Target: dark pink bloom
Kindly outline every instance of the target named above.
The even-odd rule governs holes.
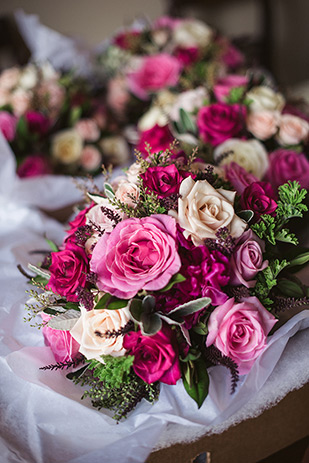
[[[54,355],[56,362],[63,362],[72,361],[76,357],[79,352],[79,345],[71,335],[69,331],[56,330],[45,325],[42,330],[43,332],[45,344],[50,347]],[[43,312],[41,315],[44,321],[48,321],[51,317]]]
[[[190,47],[186,48],[180,47],[176,49],[174,53],[179,62],[185,67],[189,66],[194,63],[199,59],[199,55],[200,53],[198,48],[196,47]]]
[[[86,275],[88,268],[88,260],[84,250],[81,247],[73,246],[62,251],[51,253],[52,263],[48,270],[52,273],[51,274],[47,287],[56,293],[67,298],[68,301],[76,302],[78,299],[76,292],[81,287],[85,287],[86,283]]]
[[[137,146],[137,150],[141,152],[145,157],[149,156],[146,150],[146,142],[150,145],[152,153],[156,153],[160,151],[164,151],[169,148],[171,143],[173,142],[174,138],[170,131],[168,126],[162,126],[156,125],[150,129],[143,132],[141,134],[140,140]]]
[[[208,327],[209,333],[206,340],[206,346],[214,344],[224,355],[228,356],[238,364],[240,374],[247,374],[252,367],[255,361],[265,349],[266,345],[267,336],[277,321],[275,317],[268,311],[264,307],[256,297],[250,297],[240,303],[235,303],[233,298],[228,300],[222,305],[218,306],[212,313],[209,318]]]
[[[198,114],[197,123],[201,137],[205,143],[210,143],[212,146],[216,146],[228,139],[239,135],[244,126],[244,121],[246,113],[246,110],[244,106],[236,104],[215,103],[201,108]]]
[[[156,29],[165,28],[173,30],[175,27],[183,22],[183,20],[178,18],[174,18],[169,16],[161,16],[155,20],[153,24],[153,28]]]
[[[37,134],[42,135],[46,134],[49,129],[50,125],[50,122],[48,118],[41,113],[40,112],[32,111],[28,111],[25,115],[25,117],[29,131],[32,133],[36,133]]]
[[[149,56],[142,58],[141,65],[137,70],[128,75],[128,81],[129,87],[132,93],[142,100],[146,100],[149,98],[150,94],[167,87],[176,86],[181,70],[181,65],[177,58],[165,53]]]
[[[6,111],[0,111],[0,130],[2,133],[5,139],[10,142],[14,139],[16,131],[16,127],[17,121],[16,117]]]
[[[159,332],[152,336],[144,336],[140,332],[131,332],[124,337],[123,347],[128,350],[130,354],[134,356],[133,368],[135,373],[144,381],[149,384],[159,381],[174,386],[181,376],[178,353],[178,347],[174,332],[165,324]]]
[[[258,180],[253,174],[248,172],[242,167],[233,161],[230,163],[223,166],[225,173],[226,178],[231,184],[238,194],[242,194],[245,188],[254,182],[257,182]]]
[[[125,31],[120,33],[115,37],[114,38],[114,44],[121,48],[125,50],[129,50],[133,48],[136,40],[140,35],[140,31],[136,30],[128,30],[130,31]]]
[[[284,149],[278,149],[270,154],[269,159],[270,163],[269,168],[266,174],[266,179],[276,188],[289,180],[294,181],[298,181],[302,188],[309,189],[309,162],[304,154],[292,150]]]
[[[117,224],[111,233],[105,233],[99,240],[94,248],[90,263],[91,271],[97,275],[97,285],[99,289],[121,298],[128,299],[134,297],[138,291],[143,289],[153,291],[161,289],[167,284],[172,276],[179,271],[181,263],[177,250],[176,235],[176,223],[174,219],[166,215],[157,214],[149,217],[127,219]]]
[[[243,65],[245,61],[245,58],[242,52],[234,46],[233,45],[229,43],[227,48],[225,52],[222,57],[222,59],[225,65],[232,70],[233,70]]]
[[[277,207],[276,201],[274,200],[275,196],[274,192],[270,184],[266,182],[254,182],[245,189],[242,195],[241,200],[241,205],[243,209],[248,210],[252,210],[254,213],[254,220],[257,222],[262,214],[266,214],[275,215],[275,211]]]
[[[69,224],[70,228],[66,231],[67,235],[65,239],[64,240],[64,244],[72,243],[74,244],[76,239],[75,234],[79,227],[85,226],[86,222],[86,215],[90,209],[94,206],[93,202],[89,207],[87,207],[79,212],[73,220],[69,222]]]
[[[246,76],[234,74],[232,74],[218,79],[213,89],[216,99],[221,102],[224,102],[230,93],[231,89],[239,87],[246,87],[248,83],[248,79]]]
[[[187,172],[179,172],[175,165],[173,164],[166,166],[160,166],[152,167],[148,168],[146,172],[140,176],[143,180],[143,186],[148,190],[156,193],[159,198],[164,198],[179,192],[179,188],[182,181],[185,178],[189,175]]]
[[[21,178],[32,177],[49,174],[52,172],[51,168],[46,158],[41,155],[30,155],[21,163],[17,170],[17,173]]]

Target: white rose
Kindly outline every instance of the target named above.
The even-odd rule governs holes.
[[[262,110],[277,111],[281,112],[285,104],[285,100],[282,94],[273,90],[269,87],[265,86],[258,86],[253,88],[247,93],[247,97],[252,101],[249,107],[250,111],[258,111]]]
[[[68,129],[57,133],[53,136],[51,149],[52,155],[56,160],[68,165],[77,161],[80,159],[82,153],[83,145],[82,139],[76,130],[72,129]]]
[[[269,162],[267,152],[262,143],[257,140],[247,140],[233,139],[234,138],[227,140],[214,149],[214,157],[215,161],[219,161],[220,166],[231,163],[233,161],[254,175],[259,179],[262,179],[268,168]],[[219,160],[222,155],[222,161]],[[226,157],[223,156],[227,153]]]
[[[208,238],[215,239],[217,231],[223,227],[227,227],[230,233],[233,237],[237,238],[243,233],[246,228],[246,223],[235,214],[233,205],[236,192],[221,189],[215,190],[206,180],[195,182],[191,177],[187,177],[181,184],[179,191],[180,197],[178,201],[178,213],[175,211],[169,211],[169,215],[173,216],[184,230],[183,235],[187,238],[191,238],[195,246],[204,245],[204,240]]]
[[[100,146],[102,150],[104,155],[108,162],[112,162],[114,164],[124,164],[129,158],[130,151],[127,143],[125,139],[121,136],[112,136],[104,138],[100,141]]]
[[[176,26],[173,32],[173,40],[176,45],[182,47],[186,48],[191,47],[203,47],[207,46],[210,42],[212,38],[213,34],[213,30],[207,25],[203,22],[198,20],[193,19],[182,22]]]
[[[33,88],[37,85],[38,81],[38,75],[37,68],[33,65],[29,64],[31,65],[26,66],[21,75],[19,81],[19,86],[25,90],[29,90]]]
[[[123,347],[123,336],[111,337],[106,336],[106,331],[118,331],[120,328],[125,326],[130,319],[130,314],[128,308],[116,310],[110,310],[102,309],[87,311],[85,308],[81,307],[81,316],[70,332],[72,336],[80,345],[79,350],[88,360],[95,359],[104,364],[104,359],[100,356],[105,355],[110,355],[116,357],[123,356],[126,351]]]
[[[153,105],[140,119],[138,122],[138,129],[141,131],[145,131],[150,129],[154,127],[156,124],[162,127],[168,124],[168,119],[167,115],[163,112],[161,108],[155,105]]]
[[[286,114],[281,116],[279,131],[277,138],[278,142],[282,145],[296,145],[301,142],[306,140],[308,138],[309,130],[309,125],[307,121],[299,117],[290,114]]]
[[[209,97],[208,93],[206,89],[202,87],[199,87],[193,90],[189,90],[180,94],[179,95],[175,103],[171,109],[169,114],[173,121],[179,121],[180,117],[180,109],[183,108],[187,112],[192,113],[201,108],[204,104],[205,99]]]

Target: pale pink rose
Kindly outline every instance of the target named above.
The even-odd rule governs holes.
[[[91,145],[87,145],[83,148],[79,162],[84,169],[88,171],[93,171],[99,168],[102,158],[101,159],[101,154],[97,148]]]
[[[296,145],[301,142],[305,142],[308,138],[309,130],[309,123],[303,119],[299,117],[289,114],[285,114],[281,116],[278,136],[277,137],[279,143],[283,145]]]
[[[279,112],[266,110],[262,110],[260,111],[255,111],[249,114],[246,121],[247,125],[247,129],[257,138],[261,140],[266,140],[270,138],[277,132],[279,124],[280,116]]]
[[[225,102],[230,93],[231,89],[239,87],[243,87],[245,88],[248,84],[248,79],[246,76],[234,74],[232,74],[218,79],[215,84],[213,89],[216,99],[221,102]]]
[[[195,246],[204,245],[204,240],[208,238],[215,239],[217,231],[223,227],[227,227],[230,233],[233,237],[238,238],[244,231],[246,227],[246,223],[235,214],[233,205],[236,192],[220,189],[213,188],[206,180],[195,182],[191,176],[182,181],[179,191],[180,197],[178,201],[178,213],[175,211],[169,211],[169,215],[174,216],[180,226],[184,229],[183,233],[186,239],[191,238]]]
[[[167,87],[174,86],[177,84],[181,70],[181,65],[178,60],[174,57],[165,53],[155,55],[147,56],[141,59],[140,67],[136,71],[132,72],[128,75],[128,81],[129,87],[132,93],[142,100],[147,100],[150,96],[150,94],[158,91]]]
[[[126,80],[123,76],[117,76],[108,82],[107,95],[107,104],[117,115],[122,116],[124,115],[127,104],[130,98]]]
[[[227,300],[224,304],[219,306],[211,313],[208,324],[209,333],[206,342],[207,347],[214,344],[223,354],[231,358],[238,365],[240,374],[247,374],[252,367],[255,361],[265,349],[267,340],[267,335],[278,320],[268,311],[264,307],[256,297],[248,297],[243,302],[235,304],[234,298]]]
[[[104,359],[100,356],[109,355],[115,357],[119,357],[124,355],[126,351],[123,346],[123,336],[111,337],[104,336],[107,331],[117,331],[126,325],[130,319],[130,314],[128,308],[114,310],[100,309],[88,311],[81,306],[81,316],[70,332],[72,336],[80,345],[79,350],[88,360],[95,359],[104,364]]]
[[[133,183],[125,182],[121,182],[123,183],[120,183],[115,193],[116,198],[119,200],[123,203],[135,208],[138,204],[134,201],[137,201],[139,197],[139,189],[137,185]]]
[[[10,114],[9,112],[5,111],[0,111],[0,130],[6,140],[11,141],[14,139],[16,131],[16,125],[17,121],[16,117]]]
[[[141,168],[139,163],[133,163],[127,171],[126,174],[129,182],[132,183],[137,183],[141,172]]]
[[[54,355],[56,362],[63,362],[72,361],[77,355],[79,351],[79,344],[72,337],[69,331],[56,330],[45,325],[42,330],[44,336],[45,344],[50,347]],[[41,315],[44,321],[49,321],[51,317],[43,312]]]
[[[100,135],[100,131],[96,123],[93,119],[81,119],[75,124],[75,128],[81,137],[84,141],[93,142],[97,141]]]
[[[12,93],[10,99],[10,103],[12,106],[14,114],[18,117],[22,116],[30,107],[31,101],[31,93],[27,91],[22,89],[18,89]]]
[[[5,90],[9,91],[14,88],[17,84],[21,73],[20,69],[17,67],[13,67],[3,71],[0,76],[0,87]]]

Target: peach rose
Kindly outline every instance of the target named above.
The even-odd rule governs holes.
[[[277,111],[261,110],[259,111],[255,111],[249,114],[247,118],[247,129],[257,138],[261,140],[266,140],[270,138],[277,132],[280,118],[280,114]]]
[[[309,126],[308,122],[301,118],[293,115],[285,114],[281,116],[278,136],[277,137],[278,142],[282,145],[296,145],[303,141],[307,140],[309,132]]]
[[[79,352],[83,354],[88,360],[95,359],[104,364],[104,359],[100,356],[109,355],[116,357],[123,356],[126,351],[123,346],[123,336],[112,337],[108,337],[104,334],[108,331],[118,330],[122,327],[125,326],[130,319],[130,314],[128,308],[125,308],[117,310],[109,310],[105,309],[88,311],[83,307],[81,307],[81,316],[70,332],[71,336],[80,344]]]
[[[70,164],[75,162],[79,160],[81,156],[83,145],[82,140],[79,134],[76,130],[72,129],[68,129],[57,133],[52,140],[52,148],[51,146],[52,156],[57,160],[64,164]]]
[[[81,119],[75,124],[75,128],[81,137],[84,141],[93,142],[97,141],[100,135],[100,131],[95,121],[91,119]]]
[[[247,226],[245,222],[236,215],[233,206],[235,195],[237,193],[222,189],[215,190],[206,180],[195,182],[191,177],[187,177],[181,184],[179,192],[180,196],[178,203],[178,213],[175,211],[169,211],[169,215],[173,216],[184,230],[183,233],[186,239],[191,238],[195,246],[203,245],[205,239],[210,238],[215,239],[217,231],[223,227],[227,227],[231,235],[236,238],[242,235]]]

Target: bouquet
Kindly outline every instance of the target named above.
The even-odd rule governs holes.
[[[209,380],[207,368],[218,364],[227,367],[231,373],[231,394],[236,389],[239,376],[247,374],[265,349],[282,311],[294,307],[302,308],[308,302],[309,290],[292,273],[308,262],[309,252],[297,246],[297,237],[285,227],[292,217],[301,219],[307,208],[303,203],[306,193],[297,182],[287,182],[274,190],[269,183],[258,181],[237,164],[231,183],[223,170],[204,163],[193,152],[189,157],[174,147],[153,154],[149,146],[147,159],[137,152],[137,161],[121,176],[111,181],[107,176],[102,192],[94,187],[87,187],[88,204],[71,221],[60,249],[49,240],[50,249],[40,266],[28,265],[34,275],[30,281],[40,289],[30,291],[33,300],[27,304],[30,319],[38,315],[46,343],[54,353],[56,363],[42,367],[49,370],[69,369],[67,378],[85,388],[83,397],[90,397],[94,406],[112,409],[117,420],[125,416],[144,398],[151,402],[158,398],[161,383],[174,386],[180,380],[189,395],[200,408],[208,394]]]
[[[49,63],[43,64],[29,64],[22,68],[15,67],[4,70],[0,75],[0,130],[5,138],[10,144],[17,160],[17,172],[20,177],[30,177],[46,174],[68,174],[73,175],[99,172],[103,162],[114,164],[125,163],[129,156],[129,147],[123,138],[118,135],[116,125],[108,115],[103,101],[100,88],[84,78],[75,76],[73,72],[60,74],[54,70]]]

